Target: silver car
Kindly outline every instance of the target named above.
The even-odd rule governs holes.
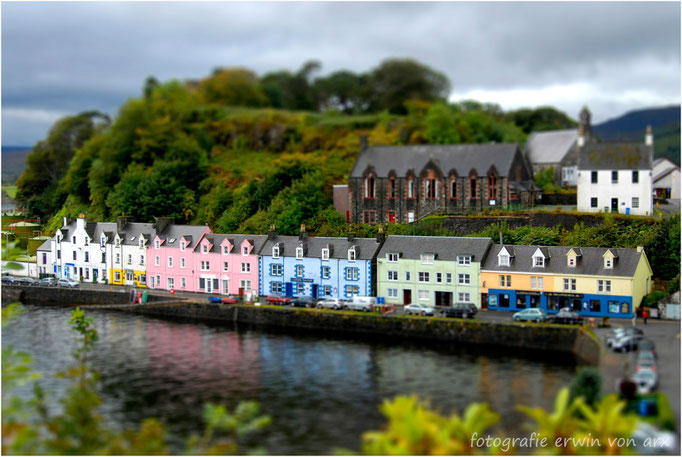
[[[416,303],[407,305],[403,307],[406,314],[411,315],[434,316],[434,308],[430,306]]]
[[[658,376],[655,370],[647,369],[640,369],[632,376],[632,380],[637,385],[637,394],[647,394],[652,392],[656,389],[658,382]]]
[[[77,287],[79,286],[79,282],[69,278],[60,278],[57,282],[57,286],[62,287],[68,287],[72,288]]]
[[[330,298],[324,299],[317,302],[317,308],[322,308],[338,310],[343,309],[344,305],[343,301],[339,299]]]

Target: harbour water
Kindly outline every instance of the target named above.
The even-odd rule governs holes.
[[[362,432],[381,428],[385,421],[378,409],[383,400],[399,395],[417,394],[443,413],[462,412],[471,402],[486,402],[503,417],[498,427],[508,435],[524,433],[521,427],[526,418],[515,407],[520,404],[550,408],[557,391],[572,380],[576,367],[573,358],[560,358],[458,345],[440,345],[390,340],[328,337],[321,335],[289,333],[267,329],[164,320],[116,312],[87,310],[86,314],[94,318],[100,338],[91,356],[92,365],[101,375],[99,390],[103,400],[103,413],[115,427],[136,427],[145,417],[158,417],[168,428],[175,444],[179,446],[189,434],[201,432],[202,403],[222,403],[232,408],[242,400],[256,400],[272,419],[271,426],[251,437],[248,444],[262,446],[269,454],[328,454],[339,448],[359,451]],[[77,336],[68,326],[70,309],[27,306],[14,324],[3,330],[2,343],[29,352],[34,360],[34,368],[44,374],[40,382],[50,393],[54,409],[65,387],[64,381],[51,375],[71,364]],[[28,396],[31,388],[25,387],[17,393]]]

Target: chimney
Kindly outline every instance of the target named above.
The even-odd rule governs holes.
[[[382,224],[378,226],[377,238],[376,238],[378,243],[383,243],[385,240],[385,236]]]
[[[359,138],[359,152],[362,152],[368,148],[368,138],[367,134],[361,134]]]
[[[158,217],[160,218],[155,217],[154,219],[155,221],[153,225],[153,227],[157,233],[161,233],[170,225],[174,223],[174,219],[170,218],[162,217]]]
[[[643,246],[637,246],[637,252],[639,253],[643,251]]]
[[[499,244],[502,245],[503,245],[503,236],[502,231],[499,231]]]
[[[127,225],[129,221],[129,218],[124,216],[118,216],[117,219],[117,232],[119,232],[119,233],[123,231]]]
[[[267,235],[267,239],[270,240],[274,240],[277,236],[277,235],[274,224],[271,224]]]
[[[578,135],[577,144],[579,148],[585,147],[584,146],[585,141],[584,137],[584,134],[582,124],[578,129]]]
[[[77,229],[85,229],[86,222],[85,215],[84,213],[80,213],[76,221],[77,227]]]
[[[352,232],[352,227],[349,223],[348,230],[348,234],[347,239],[350,243],[351,242],[354,240],[353,230]]]
[[[299,240],[302,241],[307,239],[307,235],[306,231],[305,224],[301,224],[299,236]]]

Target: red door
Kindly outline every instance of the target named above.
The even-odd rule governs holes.
[[[404,289],[403,292],[403,304],[406,305],[411,304],[411,290],[407,289]]]
[[[388,222],[391,224],[395,224],[396,222],[396,215],[394,211],[387,211],[388,217]]]

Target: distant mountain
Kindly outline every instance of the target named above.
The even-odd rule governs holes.
[[[651,125],[654,135],[654,157],[667,157],[675,163],[680,165],[680,105],[666,107],[646,109],[629,112],[619,117],[594,126],[592,128],[594,135],[604,141],[643,141],[646,127]]]
[[[2,164],[2,184],[14,184],[26,168],[26,158],[32,150],[32,148],[28,146],[2,146],[1,162]]]

